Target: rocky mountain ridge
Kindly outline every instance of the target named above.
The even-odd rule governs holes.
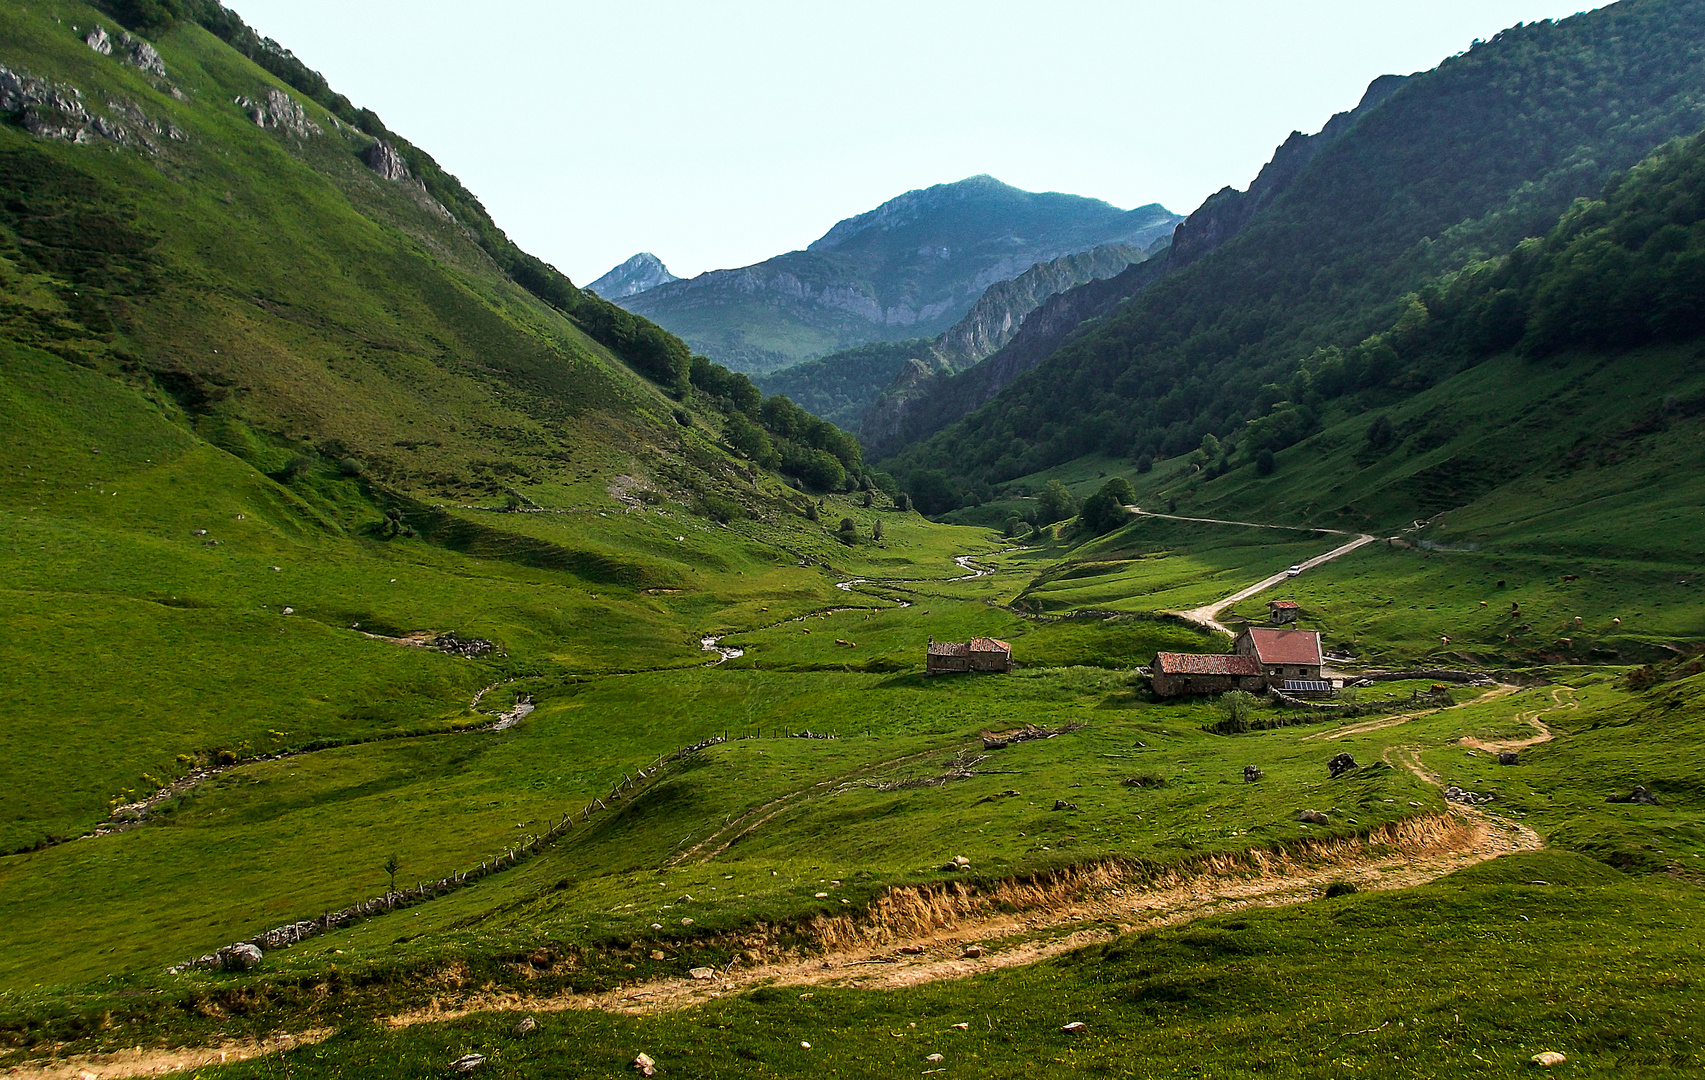
[[[1098,200],[1056,193],[1029,193],[984,176],[906,193],[865,214],[842,221],[811,246],[748,267],[714,271],[689,280],[668,283],[623,300],[623,305],[680,335],[699,352],[730,366],[759,374],[867,342],[932,336],[947,330],[966,315],[990,286],[1019,276],[1034,265],[1113,243],[1143,248],[1171,232],[1181,218],[1155,204],[1125,212]]]
[[[615,267],[589,285],[587,289],[606,299],[617,300],[629,298],[681,279],[671,273],[660,259],[650,252],[641,252]]]
[[[981,362],[1017,335],[1027,316],[1054,295],[1079,284],[1112,277],[1166,249],[1166,237],[1145,248],[1115,243],[1034,265],[1018,277],[991,285],[963,319],[934,339],[923,338],[858,346],[758,378],[766,392],[784,394],[811,411],[859,433],[862,440],[869,442],[864,426],[880,432],[899,428],[899,415],[929,387]]]
[[[1124,245],[1110,245],[1036,265],[1017,278],[991,286],[966,318],[935,340],[928,353],[904,367],[858,420],[860,440],[876,453],[938,428],[930,424],[943,410],[925,405],[957,376],[980,372],[966,381],[982,387],[980,405],[1027,367],[997,366],[981,371],[1000,358],[1040,309],[1067,294],[1144,272],[1151,259],[1164,258],[1170,241],[1167,236],[1143,250]]]

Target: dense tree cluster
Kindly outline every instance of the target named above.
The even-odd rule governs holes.
[[[755,384],[744,374],[733,372],[703,357],[691,357],[689,369],[690,385],[725,415],[724,438],[730,447],[762,467],[778,469],[817,491],[866,490],[887,478],[865,473],[860,446],[853,437],[832,424],[808,413],[784,396],[776,395],[764,399]]]

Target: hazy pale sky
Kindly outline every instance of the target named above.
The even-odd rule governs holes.
[[[1598,5],[1577,0],[1183,0],[661,0],[227,0],[257,31],[275,38],[463,180],[516,242],[585,284],[637,251],[654,251],[680,276],[747,264],[804,246],[841,220],[908,190],[986,172],[1018,187],[1090,195],[1126,208],[1157,201],[1184,215],[1225,184],[1244,188],[1291,130],[1317,131],[1332,114],[1352,107],[1377,75],[1421,71],[1512,24],[1567,16]]]

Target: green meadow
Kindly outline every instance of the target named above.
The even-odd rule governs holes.
[[[1277,456],[1274,473],[1092,457],[1024,479],[943,523],[901,509],[898,486],[848,453],[819,491],[735,448],[739,412],[701,386],[646,379],[569,311],[532,293],[420,188],[380,182],[359,160],[372,140],[306,100],[320,137],[256,128],[231,101],[285,85],[190,21],[159,36],[170,85],[90,51],[71,30],[107,16],[69,1],[12,8],[0,29],[0,59],[76,83],[90,102],[122,96],[188,135],[153,157],[113,145],[52,145],[0,124],[0,610],[0,1069],[65,1055],[330,1031],[322,1044],[197,1070],[196,1076],[436,1076],[473,1051],[489,1076],[618,1076],[644,1050],[670,1075],[1074,1074],[1248,1076],[1508,1074],[1547,1048],[1586,1068],[1645,1076],[1699,1074],[1705,707],[1697,514],[1701,439],[1696,364],[1679,347],[1536,363],[1496,357],[1391,406],[1392,441],[1372,451],[1365,417],[1337,417]],[[1156,699],[1141,669],[1158,652],[1231,648],[1178,617],[1344,542],[1325,528],[1379,535],[1375,543],[1236,606],[1231,625],[1264,619],[1268,599],[1293,598],[1351,673],[1421,664],[1482,669],[1500,680],[1420,704],[1431,678],[1362,688],[1353,721],[1256,702],[1248,734],[1219,735],[1225,701]],[[883,963],[894,905],[955,899],[1032,927],[971,942],[945,916],[916,933],[999,954],[1074,938],[1085,947],[902,989],[767,984],[648,1015],[542,1008],[542,1003],[835,954],[849,933]],[[518,849],[528,857],[465,886],[273,949],[249,972],[167,968],[285,924],[484,867]],[[1049,479],[1084,497],[1117,474],[1151,513],[1095,537],[1068,520],[1021,540],[1001,533]],[[1533,842],[1494,862],[1428,861],[1388,839],[1452,815]],[[1262,862],[1290,860],[1324,878],[1377,859],[1357,891],[1310,886],[1284,903],[1208,913],[1212,893],[1254,882]],[[978,635],[1012,643],[1011,675],[925,678],[926,643]],[[1174,926],[1139,902],[1154,886],[1200,873],[1202,897]],[[466,1004],[469,1015],[398,1027],[397,1013]],[[1538,739],[1507,766],[1487,746]],[[453,633],[477,655],[417,647]],[[1449,785],[1476,793],[1478,810],[1445,800]],[[1358,766],[1333,780],[1326,761],[1343,752]],[[1642,786],[1656,803],[1610,802]]]

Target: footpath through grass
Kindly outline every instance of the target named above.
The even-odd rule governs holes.
[[[1508,857],[1406,893],[1348,896],[1285,909],[1257,910],[1122,939],[1029,967],[899,991],[770,988],[677,1013],[639,1017],[569,1011],[537,1014],[538,1031],[517,1035],[518,1011],[403,1029],[354,1024],[317,1048],[197,1073],[204,1077],[339,1076],[407,1077],[436,1074],[466,1053],[486,1054],[485,1072],[498,1077],[622,1076],[638,1052],[654,1057],[666,1075],[891,1077],[916,1074],[1094,1076],[1316,1077],[1344,1073],[1408,1077],[1527,1075],[1532,1054],[1564,1051],[1572,1069],[1647,1077],[1696,1076],[1705,1065],[1697,1038],[1705,1014],[1696,979],[1705,958],[1705,899],[1697,888],[1657,879],[1631,880],[1581,856],[1551,852]]]

